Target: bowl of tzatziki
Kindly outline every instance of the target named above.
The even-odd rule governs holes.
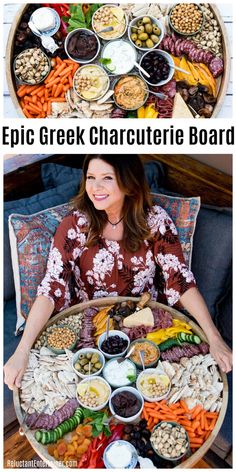
[[[101,53],[101,59],[100,61],[105,68],[107,70],[113,74],[116,75],[126,74],[130,72],[134,67],[137,60],[137,51],[133,45],[127,41],[122,39],[111,41],[105,45]]]
[[[108,383],[109,383],[111,387],[116,388],[124,386],[128,386],[136,381],[137,374],[137,370],[135,365],[130,359],[126,359],[119,363],[119,358],[115,358],[109,360],[104,367],[103,376]]]

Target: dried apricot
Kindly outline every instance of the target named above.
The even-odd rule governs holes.
[[[85,425],[83,428],[83,433],[86,438],[88,438],[92,436],[92,426],[88,424],[89,425]]]

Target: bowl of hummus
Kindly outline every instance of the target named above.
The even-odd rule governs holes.
[[[105,40],[109,40],[121,38],[125,33],[127,29],[128,23],[127,18],[125,13],[121,7],[113,4],[102,5],[93,15],[92,20],[92,27],[96,34],[101,38]],[[103,32],[101,31],[108,28],[108,31]]]
[[[79,97],[85,100],[89,101],[93,101],[97,100],[101,98],[105,95],[109,88],[110,82],[109,78],[107,74],[103,68],[97,65],[93,64],[94,65],[85,65],[78,69],[74,76],[73,83],[74,90]]]
[[[96,411],[103,409],[106,405],[110,397],[111,393],[111,388],[107,381],[101,377],[95,375],[95,377],[83,379],[77,386],[77,397],[78,401],[82,407],[87,408],[91,410]]]
[[[137,75],[133,74],[131,75],[125,75],[119,78],[116,82],[114,88],[114,100],[117,106],[125,110],[136,110],[142,106],[143,106],[147,99],[149,94],[149,90],[147,85],[145,81]]]

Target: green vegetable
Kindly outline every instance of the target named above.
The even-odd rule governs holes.
[[[137,118],[137,112],[135,111],[128,111],[127,118]]]
[[[181,345],[182,341],[181,341],[177,338],[170,338],[160,344],[158,346],[161,352],[162,352],[175,346],[177,346]]]
[[[136,375],[132,374],[128,374],[130,375],[127,375],[127,379],[131,382],[133,382],[131,383],[135,382],[136,378]]]
[[[46,444],[54,443],[59,439],[69,432],[73,431],[78,425],[84,417],[82,408],[77,408],[73,416],[67,420],[63,422],[53,430],[49,431],[44,431],[40,430],[36,431],[35,436],[35,438],[39,443]]]
[[[201,340],[199,336],[191,334],[188,334],[181,332],[177,334],[177,339],[182,343],[186,342],[194,344],[200,344],[201,342]]]
[[[89,418],[92,420],[88,423],[92,425],[92,429],[93,437],[95,437],[99,436],[99,434],[103,432],[105,436],[110,436],[111,432],[109,426],[104,425],[104,422],[108,420],[108,416],[105,412],[101,411],[92,411],[88,409],[83,409],[83,414],[84,418]]]
[[[96,10],[102,6],[102,4],[90,4],[89,9],[85,15],[82,8],[82,4],[70,4],[69,10],[70,16],[69,20],[68,17],[63,18],[63,19],[68,25],[67,32],[70,32],[78,28],[83,28],[90,29],[92,20],[92,17]]]
[[[112,61],[112,59],[108,58],[100,58],[99,61],[101,64],[106,65],[110,64]]]

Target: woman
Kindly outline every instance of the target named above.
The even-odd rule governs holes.
[[[5,381],[10,388],[18,387],[28,362],[29,352],[38,334],[55,310],[57,312],[78,302],[100,297],[123,295],[137,296],[146,290],[150,292],[153,299],[173,305],[178,301],[194,317],[207,335],[211,353],[224,372],[230,372],[232,364],[231,351],[224,342],[214,325],[205,303],[197,289],[193,274],[186,267],[176,229],[171,219],[161,207],[152,205],[142,163],[137,156],[105,156],[89,155],[85,160],[83,170],[84,176],[79,194],[74,200],[75,210],[62,221],[57,230],[53,240],[48,261],[46,274],[38,289],[38,295],[31,309],[22,338],[14,354],[5,365]]]

